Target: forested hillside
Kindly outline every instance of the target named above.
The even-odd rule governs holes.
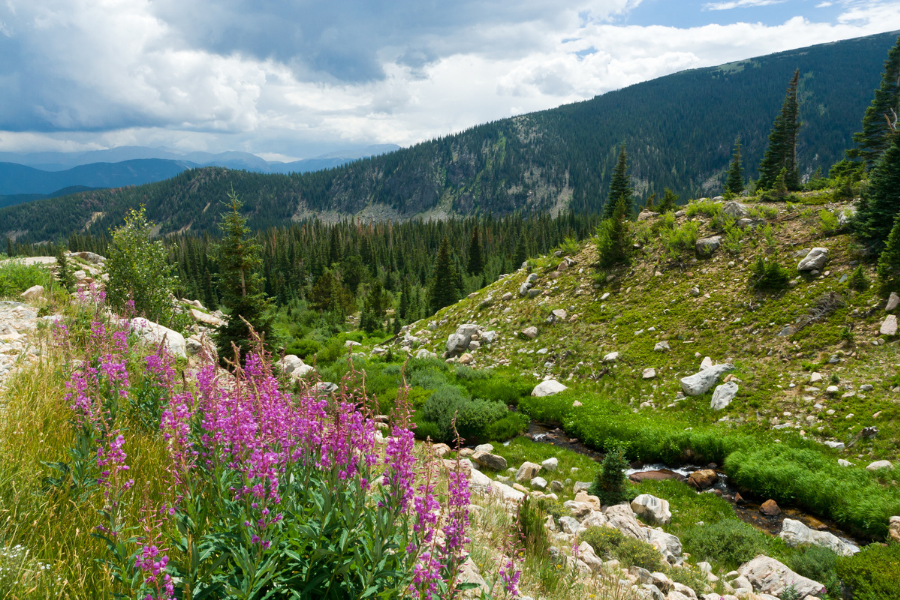
[[[566,208],[595,213],[604,203],[620,143],[626,143],[638,202],[668,186],[685,198],[713,194],[721,190],[735,137],[741,136],[747,174],[755,178],[767,135],[794,69],[800,69],[801,130],[798,145],[800,175],[808,176],[821,166],[825,171],[852,144],[851,138],[879,80],[883,60],[896,39],[896,32],[781,53],[719,67],[688,71],[650,81],[579,103],[474,127],[464,132],[327,171],[291,176],[263,175],[212,168],[188,171],[169,181],[133,188],[82,194],[0,210],[0,231],[42,241],[84,229],[99,234],[120,223],[126,209],[146,203],[148,217],[161,225],[160,234],[182,230],[211,231],[218,210],[212,210],[232,187],[242,197],[251,228],[259,229],[322,212],[336,216],[361,214],[381,219],[403,219],[422,214],[439,217],[489,212],[504,214],[519,210],[557,211]]]

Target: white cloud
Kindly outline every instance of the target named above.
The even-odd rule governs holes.
[[[728,10],[737,8],[760,7],[783,3],[787,0],[734,0],[730,1],[704,4],[704,9],[709,11]]]
[[[355,78],[324,77],[307,65],[254,51],[223,50],[188,39],[181,24],[159,14],[150,0],[8,0],[0,15],[11,35],[0,39],[0,75],[5,95],[0,112],[0,130],[0,151],[82,150],[123,145],[167,146],[184,150],[240,150],[275,156],[310,156],[347,144],[388,142],[406,145],[503,117],[557,106],[688,68],[709,66],[779,51],[900,28],[900,2],[850,2],[835,23],[818,23],[798,17],[776,26],[741,23],[689,28],[615,25],[608,17],[637,3],[626,0],[564,0],[560,10],[551,0],[526,0],[520,5],[529,18],[510,16],[503,2],[485,4],[502,14],[448,28],[426,27],[409,35],[417,41],[415,57],[393,37],[370,51],[377,61],[379,76]],[[223,1],[216,11],[228,12],[238,0]]]

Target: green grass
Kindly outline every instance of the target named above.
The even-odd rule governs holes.
[[[20,294],[32,286],[41,285],[46,289],[50,288],[52,276],[45,266],[37,265],[26,265],[23,261],[12,259],[0,262],[0,298],[21,300]]]

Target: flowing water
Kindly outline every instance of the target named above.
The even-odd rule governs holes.
[[[833,522],[810,515],[794,507],[786,506],[779,506],[781,513],[775,516],[766,516],[760,512],[760,505],[767,499],[755,497],[749,490],[738,491],[729,481],[728,476],[714,465],[680,465],[674,468],[663,464],[649,464],[633,463],[626,473],[629,477],[637,473],[646,473],[653,472],[661,478],[674,479],[685,482],[691,473],[698,470],[712,468],[718,474],[718,481],[704,493],[713,493],[729,501],[740,519],[767,533],[776,536],[781,532],[783,520],[790,519],[800,521],[810,528],[831,533],[844,540],[862,546],[868,541],[857,538],[838,528]],[[571,438],[561,429],[543,425],[536,422],[531,422],[526,436],[536,442],[549,443],[587,456],[598,462],[603,459],[603,454],[587,447],[579,441]]]

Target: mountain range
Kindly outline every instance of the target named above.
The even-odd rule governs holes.
[[[215,154],[204,152],[178,153],[169,149],[127,146],[103,150],[76,153],[46,152],[25,154],[4,152],[0,155],[0,205],[7,206],[47,196],[59,196],[59,190],[71,187],[110,188],[144,184],[168,179],[187,169],[211,166],[262,173],[302,173],[339,166],[358,159],[393,151],[401,148],[393,144],[381,144],[366,147],[333,152],[312,158],[289,162],[267,161],[253,154],[244,152],[227,152]]]
[[[638,204],[669,187],[685,200],[720,193],[736,137],[741,138],[746,176],[755,178],[771,127],[794,71],[800,70],[801,129],[798,142],[799,165],[804,178],[841,160],[880,80],[884,61],[898,34],[893,32],[783,52],[715,67],[689,70],[635,85],[582,102],[480,125],[462,132],[330,169],[291,175],[253,173],[212,167],[187,170],[168,180],[142,186],[82,193],[0,209],[0,231],[36,240],[54,239],[80,230],[100,234],[121,223],[126,210],[143,204],[162,234],[180,231],[215,231],[219,210],[210,210],[233,188],[241,197],[252,228],[259,229],[309,218],[335,219],[353,215],[377,219],[442,218],[483,213],[598,211],[603,206],[621,144],[626,146]]]

